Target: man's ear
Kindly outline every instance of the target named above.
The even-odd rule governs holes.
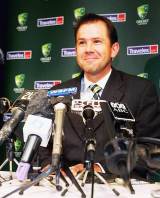
[[[120,47],[119,43],[117,42],[115,42],[112,46],[111,53],[111,57],[114,58],[116,57],[119,51]]]

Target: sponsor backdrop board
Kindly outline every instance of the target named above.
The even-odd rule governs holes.
[[[159,0],[136,0],[132,1],[126,0],[71,0],[60,0],[56,1],[50,0],[37,0],[31,1],[14,0],[9,2],[7,21],[7,27],[5,57],[5,78],[4,82],[5,86],[5,95],[14,101],[24,89],[48,89],[52,86],[67,80],[77,75],[79,69],[76,63],[75,56],[76,56],[74,42],[73,27],[77,19],[87,12],[92,12],[103,15],[113,21],[118,31],[121,49],[119,54],[114,61],[113,66],[116,68],[132,74],[147,78],[153,81],[160,95],[160,58],[159,54],[160,36],[159,19],[160,21]]]
[[[92,2],[88,0],[67,0],[67,6],[65,0],[54,1],[50,0],[42,0],[26,1],[16,0],[14,1],[10,1],[8,20],[7,45],[6,53],[5,76],[5,89],[6,93],[4,93],[14,100],[23,89],[36,89],[47,88],[60,82],[70,78],[79,71],[76,63],[75,56],[73,28],[75,21],[84,14],[88,12],[92,12],[103,15],[113,21],[118,31],[119,37],[119,41],[121,45],[121,50],[113,65],[118,69],[125,71],[129,73],[150,79],[155,83],[158,92],[160,93],[159,85],[160,83],[159,50],[160,33],[159,24],[160,14],[158,9],[159,5],[159,0],[150,1],[144,0],[141,1],[137,0],[133,1],[123,0],[115,1],[117,0],[92,0]]]

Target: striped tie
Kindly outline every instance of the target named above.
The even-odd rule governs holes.
[[[89,87],[90,89],[94,94],[93,95],[93,99],[97,100],[101,98],[100,97],[99,93],[102,89],[99,85],[95,84],[94,85],[90,85]]]

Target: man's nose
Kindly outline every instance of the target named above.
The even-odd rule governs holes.
[[[92,42],[88,42],[86,45],[86,51],[89,52],[93,51],[94,48]]]

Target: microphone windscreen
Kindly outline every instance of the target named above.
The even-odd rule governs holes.
[[[53,110],[51,105],[47,96],[47,90],[40,90],[36,92],[33,96],[31,101],[30,101],[26,110],[25,119],[27,118],[29,114],[37,114],[37,115],[39,114],[47,118],[52,118],[53,116]]]

